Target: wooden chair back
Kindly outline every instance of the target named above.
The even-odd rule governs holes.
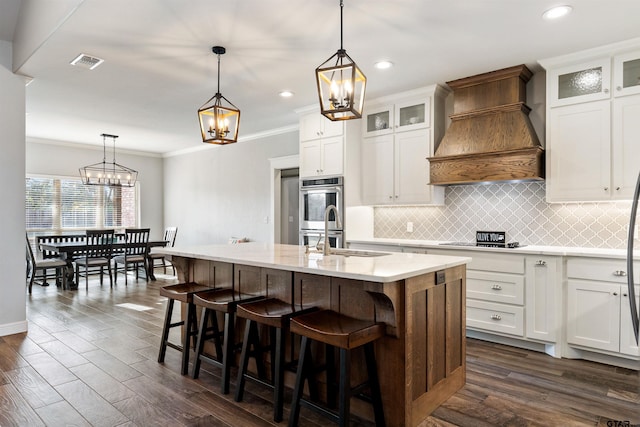
[[[31,244],[29,240],[28,234],[26,234],[26,259],[29,264],[27,265],[32,266],[29,268],[35,268],[35,259],[33,251]]]
[[[73,242],[82,241],[85,239],[85,235],[81,234],[76,234],[72,235],[52,235],[36,236],[36,248],[42,255],[43,259],[55,258],[59,258],[59,253],[55,251],[43,249],[42,246],[43,243]]]
[[[148,228],[130,228],[125,230],[126,241],[125,250],[125,256],[140,255],[146,255],[148,250],[148,245],[150,229]]]
[[[86,243],[84,257],[88,259],[91,258],[111,258],[114,239],[114,230],[86,230]]]
[[[175,241],[177,233],[177,227],[167,227],[164,232],[163,240],[167,241],[166,247],[172,247],[175,245]]]

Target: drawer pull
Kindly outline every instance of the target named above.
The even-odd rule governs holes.
[[[618,293],[617,292],[613,292],[613,296],[618,296]]]
[[[625,271],[621,270],[617,270],[613,272],[614,277],[615,276],[622,277],[626,277],[627,275],[627,273]]]
[[[536,262],[536,266],[546,266],[547,262],[543,260],[539,260]]]
[[[503,318],[498,314],[492,314],[491,317],[492,320],[500,321]]]
[[[494,290],[502,290],[502,286],[497,284],[495,284],[491,286],[491,289]]]

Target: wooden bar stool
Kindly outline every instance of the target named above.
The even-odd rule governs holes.
[[[308,312],[316,308],[300,308],[290,303],[274,298],[270,298],[261,301],[251,302],[238,305],[237,310],[237,316],[246,319],[245,330],[239,367],[235,398],[238,402],[242,401],[246,377],[274,389],[273,407],[274,411],[274,421],[280,422],[283,417],[284,383],[285,355],[285,338],[289,330],[290,318]],[[260,342],[258,331],[258,324],[267,325],[270,329],[272,338],[269,349],[271,358],[272,376],[272,383],[267,382],[262,358],[263,348]],[[248,361],[251,356],[255,358],[258,371],[258,378],[248,375],[247,371]]]
[[[159,364],[164,362],[167,346],[173,348],[182,352],[182,358],[181,371],[182,375],[188,374],[189,354],[189,340],[192,336],[194,339],[193,345],[196,346],[195,340],[198,332],[196,310],[193,301],[193,294],[211,289],[210,287],[193,283],[180,283],[182,284],[168,285],[160,288],[160,295],[168,298],[168,300],[163,329],[158,359]],[[187,310],[186,319],[175,323],[171,323],[174,304],[176,300],[187,304]],[[171,328],[184,325],[184,327],[182,345],[169,342],[168,336]]]
[[[192,374],[193,379],[198,379],[201,362],[206,362],[222,368],[221,392],[228,395],[230,378],[230,366],[233,362],[233,356],[236,349],[235,340],[235,317],[237,305],[243,302],[249,302],[265,298],[260,296],[239,293],[231,289],[218,289],[196,293],[193,298],[194,306],[202,308],[201,318],[196,347],[196,352]],[[204,342],[213,338],[216,350],[216,359],[204,353]],[[224,329],[219,329],[216,312],[224,313]]]
[[[385,426],[385,421],[374,353],[374,341],[384,336],[384,324],[371,321],[355,319],[330,310],[322,310],[291,318],[291,332],[302,336],[298,367],[292,401],[289,423],[290,427],[297,426],[301,405],[313,410],[328,418],[342,426],[348,426],[350,415],[350,397],[358,397],[373,404],[376,426]],[[302,399],[304,384],[310,370],[308,365],[313,363],[310,352],[310,339],[326,345],[339,348],[339,380],[338,413],[332,411],[306,399]],[[350,382],[351,356],[351,350],[364,346],[368,380],[352,389]],[[371,398],[360,393],[366,388],[370,388]],[[331,401],[334,396],[327,396],[327,401]]]

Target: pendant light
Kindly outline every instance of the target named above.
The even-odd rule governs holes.
[[[355,63],[347,54],[343,46],[343,0],[340,0],[340,49],[316,69],[316,77],[321,113],[332,121],[362,118],[366,82],[366,77]]]
[[[218,56],[218,89],[215,95],[206,102],[198,111],[201,133],[203,142],[217,144],[227,144],[237,142],[240,114],[240,110],[223,96],[220,92],[220,56],[226,52],[226,48],[219,46],[214,46],[211,51]],[[222,105],[224,101],[228,106]]]
[[[102,162],[82,167],[79,170],[82,182],[86,185],[99,185],[106,186],[129,187],[134,187],[137,180],[138,172],[132,169],[116,163],[115,152],[115,141],[118,135],[103,134],[103,158]],[[106,139],[111,137],[113,144],[113,162],[106,162]]]

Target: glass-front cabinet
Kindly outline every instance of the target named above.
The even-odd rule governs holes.
[[[397,102],[393,104],[376,106],[368,110],[365,116],[363,134],[364,137],[377,136],[397,132],[415,130],[429,127],[431,125],[430,121],[431,113],[430,97],[419,97]]]
[[[613,90],[614,96],[622,96],[640,93],[640,51],[636,51],[627,54],[615,56],[614,59],[614,77],[613,81],[614,91]]]
[[[548,82],[548,91],[547,95],[551,106],[556,106],[567,105],[576,103],[606,99],[610,97],[611,66],[610,58],[604,58],[580,64],[560,68],[549,71],[547,76]]]

